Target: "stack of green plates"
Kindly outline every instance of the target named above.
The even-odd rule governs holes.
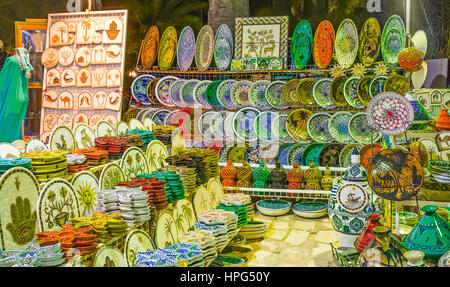
[[[167,185],[165,185],[171,188],[168,188],[167,196],[173,199],[174,200],[180,200],[185,198],[185,192],[184,187],[179,175],[172,171],[166,171],[165,174]]]
[[[247,224],[247,218],[248,216],[247,211],[247,207],[245,206],[231,205],[233,206],[227,206],[223,204],[221,204],[216,208],[218,209],[222,209],[222,210],[234,212],[238,217],[237,227],[239,228]]]
[[[31,161],[32,160],[28,158],[24,158],[20,157],[22,158],[0,158],[0,176],[1,176],[8,170],[15,167],[23,167],[31,171],[32,171]]]
[[[145,147],[152,141],[155,139],[155,136],[153,132],[139,129],[132,129],[134,130],[126,131],[126,134],[133,134],[140,135],[141,137]]]

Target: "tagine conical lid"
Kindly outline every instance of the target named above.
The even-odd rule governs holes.
[[[413,95],[415,93],[411,92],[407,92],[404,96],[408,99],[412,106],[414,110],[414,118],[413,125],[408,129],[413,130],[422,130],[427,128],[429,121],[430,123],[433,119],[429,114],[428,112],[420,102],[415,99]]]
[[[425,258],[432,258],[437,259],[450,250],[450,224],[437,214],[438,207],[433,205],[429,205],[421,208],[421,211],[425,213],[409,234],[404,238],[402,242],[406,249],[411,250],[418,250],[425,253]]]

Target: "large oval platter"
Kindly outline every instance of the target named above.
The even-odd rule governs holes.
[[[403,21],[401,17],[397,15],[392,15],[387,21],[383,29],[381,40],[381,50],[383,58],[385,63],[391,66],[395,66],[398,62],[398,56],[401,51],[406,47],[406,35],[405,26]]]
[[[292,58],[296,69],[303,69],[308,63],[311,57],[313,45],[313,38],[312,31],[310,23],[306,20],[302,20],[298,22],[293,34],[291,53]]]
[[[164,32],[161,38],[161,41],[158,50],[158,65],[161,70],[169,70],[174,60],[176,55],[177,43],[177,32],[173,26],[169,26]]]
[[[178,41],[177,52],[177,66],[181,71],[185,71],[189,69],[192,63],[194,57],[195,43],[195,37],[193,29],[189,26],[183,28]]]
[[[143,49],[142,47],[141,63],[144,68],[150,68],[155,62],[157,54],[158,44],[159,46],[160,35],[157,26],[151,26],[147,32],[146,36],[144,40]]]
[[[229,41],[224,37],[218,36],[216,35],[214,47],[214,57],[216,66],[218,70],[222,71],[228,69],[230,65],[232,57],[232,48],[230,45]]]
[[[361,62],[364,66],[371,66],[375,62],[379,55],[380,51],[381,29],[380,25],[377,19],[373,17],[367,19],[363,26],[361,30],[359,39],[360,43],[358,50],[359,58]]]
[[[208,69],[212,60],[214,52],[214,34],[212,28],[208,25],[204,25],[201,29],[197,37],[195,48],[195,62],[197,67],[199,71],[204,71]]]
[[[341,23],[336,34],[335,45],[335,51],[336,59],[339,65],[344,69],[346,69],[352,66],[356,58],[358,50],[358,46],[359,42],[358,33],[357,29],[353,21],[349,19],[344,19]]]
[[[315,32],[313,44],[313,55],[314,61],[317,67],[321,69],[327,68],[333,58],[335,41],[335,34],[333,26],[328,20],[325,20],[320,23]]]

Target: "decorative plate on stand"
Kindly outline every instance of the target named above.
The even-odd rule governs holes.
[[[75,126],[73,132],[74,130],[74,135],[77,145],[78,148],[91,148],[95,146],[95,140],[96,136],[94,132],[87,124],[81,123]]]
[[[232,57],[232,48],[230,45],[229,41],[224,37],[218,36],[216,35],[214,47],[214,57],[216,66],[218,70],[223,71],[228,69],[230,65]]]
[[[158,49],[158,65],[161,70],[169,70],[174,60],[176,55],[177,39],[177,34],[176,30],[173,26],[169,26],[164,32],[161,39]]]
[[[308,138],[307,124],[309,117],[313,114],[311,111],[304,109],[298,109],[293,111],[288,115],[286,123],[286,128],[291,138],[298,142],[300,142]]]
[[[254,125],[255,131],[258,137],[261,141],[271,141],[275,140],[275,136],[272,132],[272,125],[273,121],[278,115],[279,114],[269,111],[264,111],[260,113],[259,113],[256,118],[254,122]]]
[[[88,171],[82,171],[77,173],[76,173],[71,182],[74,190],[78,197],[80,205],[80,210],[81,216],[91,216],[97,207],[97,201],[98,203],[97,195],[100,190],[98,181],[94,174]]]
[[[121,135],[126,133],[126,131],[130,130],[130,129],[127,123],[122,121],[118,123],[117,128],[117,135]]]
[[[370,75],[368,75],[363,77],[358,81],[357,88],[357,95],[360,102],[365,106],[367,106],[370,101],[371,97],[369,93],[369,85],[374,76]]]
[[[333,58],[335,41],[335,34],[334,29],[332,23],[327,20],[325,20],[320,23],[315,32],[313,44],[313,55],[314,61],[316,65],[319,69],[323,69],[327,68]]]
[[[357,76],[353,76],[348,78],[343,87],[344,97],[347,103],[352,107],[358,109],[362,109],[365,107],[360,101],[358,97],[357,90],[358,81],[362,78]]]
[[[367,144],[379,141],[381,134],[376,131],[372,131],[372,130],[367,121],[366,113],[355,113],[351,118],[349,122],[348,127],[350,134],[356,142],[363,144]]]
[[[367,67],[372,65],[377,59],[379,55],[381,44],[380,46],[381,38],[381,28],[379,23],[377,19],[373,17],[367,19],[363,25],[361,29],[359,39],[360,43],[358,51],[360,61],[363,65]]]
[[[30,140],[27,144],[26,148],[26,152],[38,151],[49,150],[47,146],[42,141],[35,139],[34,140]]]
[[[313,98],[316,104],[323,108],[327,109],[335,107],[335,105],[331,97],[331,87],[333,80],[334,79],[328,78],[322,78],[315,82],[312,93]]]
[[[199,71],[204,71],[208,69],[212,60],[214,53],[214,34],[212,28],[208,25],[206,25],[201,28],[196,40],[195,51],[195,62],[197,67]]]
[[[184,83],[186,80],[181,79],[181,80],[174,81],[170,87],[169,91],[169,95],[172,101],[176,106],[180,107],[184,107],[184,103],[181,98],[181,88]]]
[[[260,112],[258,109],[250,107],[245,107],[236,112],[233,118],[233,128],[236,136],[240,139],[246,141],[254,141],[258,139],[256,132],[254,128],[254,123],[257,116]]]
[[[356,58],[358,51],[359,40],[358,35],[358,31],[353,21],[349,19],[344,19],[341,23],[336,34],[335,45],[335,51],[336,59],[339,65],[344,69],[346,69],[352,66]]]
[[[115,130],[112,125],[105,121],[100,121],[97,125],[97,131],[96,129],[97,135],[97,137],[103,137],[107,136],[109,137],[116,136],[116,134]],[[129,127],[132,129],[134,129],[130,127],[132,126]],[[131,123],[131,120],[130,121]]]
[[[141,174],[145,174],[149,172],[149,168],[146,159],[145,155],[141,149],[136,147],[129,147],[123,154],[120,162],[120,166],[124,174],[126,181],[130,180],[136,177]]]
[[[304,165],[303,164],[302,159],[303,154],[306,149],[308,145],[309,144],[296,144],[289,150],[288,157],[288,165],[292,165],[295,163],[296,163],[300,166]]]
[[[267,110],[271,109],[271,107],[267,101],[265,95],[270,82],[265,80],[261,80],[253,83],[249,91],[249,99],[253,106],[261,110]]]
[[[403,21],[401,17],[397,15],[394,15],[389,18],[384,26],[381,38],[381,50],[384,61],[387,65],[393,66],[397,65],[398,61],[398,56],[401,51],[406,47],[406,35],[405,26]]]
[[[167,213],[161,213],[156,223],[155,239],[156,247],[162,249],[178,242],[178,234],[175,222],[171,215]]]
[[[155,249],[154,245],[148,233],[140,229],[135,229],[130,231],[127,236],[125,240],[124,249],[124,260],[128,267],[133,267],[137,255],[142,252],[151,251]]]
[[[110,163],[105,166],[101,172],[99,180],[100,189],[102,190],[109,189],[113,189],[117,184],[118,183],[125,181],[125,177],[123,172],[120,166],[116,163]]]
[[[349,112],[338,112],[334,114],[330,117],[329,124],[329,129],[330,133],[337,142],[346,144],[351,143],[354,141],[349,132],[348,128],[348,124],[350,120],[353,115]]]
[[[178,234],[183,234],[187,232],[193,228],[196,221],[196,217],[192,203],[187,199],[176,200],[173,211],[172,216],[175,222],[178,222],[177,227],[176,225]]]
[[[339,107],[343,107],[347,105],[347,103],[345,99],[343,89],[344,85],[348,78],[346,75],[335,78],[333,81],[330,88],[330,92],[331,98],[334,104]]]
[[[345,146],[341,151],[339,157],[339,165],[342,167],[346,168],[351,166],[352,165],[351,160],[351,156],[354,149],[355,147],[359,151],[363,146],[362,144],[354,143],[355,144],[350,144]]]
[[[265,96],[267,103],[271,106],[276,109],[284,109],[288,108],[288,107],[285,102],[282,93],[283,88],[286,82],[282,81],[272,81],[268,86],[265,92]]]
[[[224,197],[224,192],[223,187],[219,180],[215,178],[211,178],[208,182],[207,187],[207,189],[210,195],[210,199],[212,210],[220,204],[220,200]]]
[[[370,98],[372,98],[379,94],[383,93],[384,91],[384,87],[385,83],[388,78],[388,76],[384,75],[377,75],[379,76],[375,76],[370,82],[368,88],[368,90]]]
[[[315,166],[319,166],[319,158],[321,150],[326,146],[325,144],[317,143],[312,143],[314,144],[309,144],[305,150],[304,151],[302,156],[302,160],[303,166],[309,166],[310,162],[313,161]]]
[[[371,100],[367,108],[366,115],[368,123],[373,129],[378,130],[381,134],[391,136],[398,135],[404,132],[412,125],[414,118],[414,110],[408,99],[401,95],[395,93],[387,92],[378,95]]]
[[[210,83],[207,88],[205,93],[206,95],[206,99],[209,105],[215,109],[221,109],[223,108],[217,98],[217,90],[219,86],[222,81],[221,80],[217,80]]]
[[[319,157],[319,162],[320,166],[339,167],[339,158],[341,150],[343,149],[345,145],[344,144],[336,143],[330,143],[325,146],[321,151]]]
[[[183,28],[178,41],[177,52],[177,64],[178,68],[182,71],[187,71],[190,67],[194,58],[195,42],[195,37],[193,29],[189,26]]]
[[[178,80],[178,78],[176,77],[171,76],[167,76],[162,78],[161,78],[156,85],[155,89],[156,97],[161,104],[168,107],[175,107],[176,105],[177,104],[173,103],[170,97],[169,90],[171,86],[174,82]]]
[[[300,70],[304,68],[308,63],[311,57],[313,46],[313,38],[312,31],[310,23],[306,20],[300,20],[297,24],[293,33],[292,41],[291,56],[296,69]]]
[[[217,100],[219,101],[222,106],[228,110],[235,110],[239,108],[238,106],[233,103],[231,96],[231,92],[232,88],[237,81],[236,80],[228,79],[230,80],[226,80],[222,81],[217,89]]]
[[[131,85],[131,94],[134,100],[138,102],[140,101],[143,105],[149,105],[151,104],[148,98],[147,97],[147,87],[152,79],[156,78],[155,77],[151,75],[141,75],[134,80]]]
[[[209,104],[206,98],[206,90],[209,84],[213,82],[209,80],[202,80],[204,81],[200,81],[195,87],[193,91],[194,96],[194,100],[196,104],[197,104],[205,109],[212,109],[212,108]]]
[[[190,80],[186,80],[182,85],[180,91],[181,96],[181,100],[183,104],[183,107],[192,107],[195,103],[194,96],[193,92],[195,87],[200,81],[196,79],[192,79]]]
[[[301,79],[296,88],[297,100],[298,103],[302,106],[306,107],[315,106],[315,102],[313,97],[312,95],[313,87],[316,81],[313,79]]]
[[[283,142],[292,142],[293,140],[290,136],[287,130],[286,125],[288,114],[280,114],[273,120],[272,125],[272,132],[276,138]]]
[[[383,148],[381,144],[380,144],[374,143],[376,144],[368,144],[361,148],[359,152],[360,156],[361,164],[366,170],[369,163],[369,161],[371,161],[372,156],[379,152],[382,148]]]
[[[93,262],[93,267],[126,267],[126,263],[124,259],[124,255],[122,253],[118,248],[110,246],[105,246],[96,252]]]
[[[319,112],[320,113],[315,113],[308,119],[307,126],[307,130],[310,137],[315,141],[321,143],[327,143],[334,140],[329,131],[329,122],[331,115],[327,113]]]
[[[50,150],[64,150],[69,152],[75,149],[76,149],[76,144],[74,136],[71,130],[67,127],[63,125],[59,126],[57,126],[52,132],[50,136],[49,143]]]
[[[164,163],[165,167],[167,164],[165,160],[169,155],[166,147],[161,141],[157,140],[152,140],[148,145],[146,151],[146,158],[148,163],[149,173],[150,173],[161,168]]]
[[[240,107],[250,106],[252,104],[251,103],[249,99],[249,92],[251,87],[253,83],[249,81],[245,80],[241,80],[243,81],[239,81],[234,84],[231,90],[231,100],[234,105]]]

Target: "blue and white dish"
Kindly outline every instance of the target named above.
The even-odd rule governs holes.
[[[155,77],[151,75],[146,74],[138,77],[132,82],[131,87],[131,94],[133,98],[134,99],[139,102],[139,101],[144,105],[151,105],[151,104],[147,97],[147,87],[151,80],[155,78]]]
[[[288,202],[280,199],[264,199],[266,200],[261,200],[257,202],[256,206],[257,206],[258,211],[265,215],[272,216],[280,216],[285,214],[289,212],[291,207],[291,203]]]
[[[320,202],[314,201],[310,201],[306,202],[300,202],[295,204],[292,208],[293,212],[297,215],[301,217],[310,218],[318,218],[326,215],[328,206],[327,203]]]

